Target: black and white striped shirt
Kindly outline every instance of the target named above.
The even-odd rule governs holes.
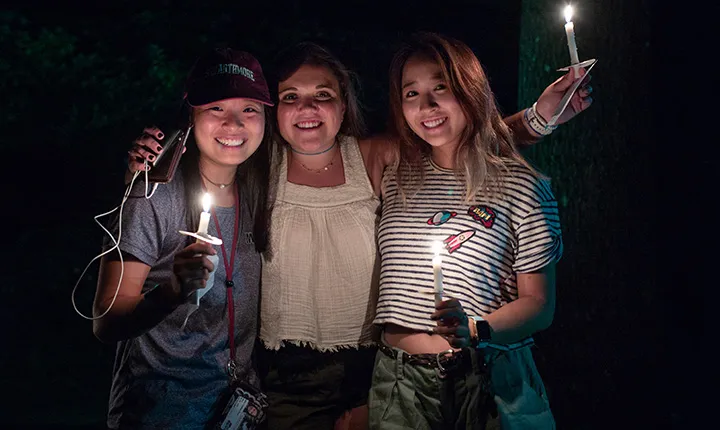
[[[472,204],[464,202],[464,186],[449,170],[440,168],[428,159],[424,166],[426,177],[422,188],[409,195],[405,207],[398,193],[394,173],[386,173],[384,179],[386,186],[378,239],[382,259],[379,296],[375,324],[391,323],[415,330],[430,332],[436,324],[429,318],[434,309],[432,258],[434,254],[432,247],[435,240],[442,243],[442,264],[444,292],[459,299],[468,314],[483,316],[518,298],[517,273],[533,272],[560,258],[563,250],[557,204],[547,181],[538,178],[525,167],[514,161],[508,161],[510,174],[503,174],[504,186],[500,193],[490,198],[479,195]],[[514,345],[491,345],[503,349],[512,349],[533,343],[531,338]]]

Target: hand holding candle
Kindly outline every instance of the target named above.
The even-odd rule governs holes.
[[[566,20],[565,29],[570,56],[571,64],[576,66],[579,62],[579,59],[577,50],[577,46],[575,40],[574,28],[574,24],[572,21],[573,9],[571,5],[567,5],[564,11],[565,19]],[[579,78],[579,72],[578,67],[573,67],[575,76],[575,78]]]
[[[197,231],[193,232],[180,231],[181,234],[196,238],[196,243],[204,242],[213,245],[222,245],[222,240],[208,234],[209,223],[211,215],[212,197],[209,193],[204,193],[202,200],[202,205],[203,209]],[[190,316],[200,305],[200,299],[214,286],[214,274],[219,262],[219,258],[218,254],[210,255],[196,254],[195,257],[199,256],[208,259],[212,264],[214,268],[210,273],[204,287],[196,289],[186,298],[186,302],[190,305],[187,311],[186,316],[181,328],[184,329]]]
[[[434,286],[435,302],[436,306],[442,302],[443,289],[442,260],[440,253],[442,246],[441,242],[436,241],[433,245],[433,250],[435,255],[432,261],[433,272],[434,278]]]

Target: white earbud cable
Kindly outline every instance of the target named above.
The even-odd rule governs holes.
[[[122,235],[122,216],[124,205],[130,194],[136,179],[140,174],[140,171],[136,171],[125,191],[120,205],[107,212],[94,216],[95,221],[110,238],[113,244],[112,247],[96,256],[89,262],[81,274],[72,291],[71,300],[76,313],[87,320],[96,320],[105,316],[110,310],[114,304],[118,295],[124,274],[124,260],[119,245]],[[75,298],[76,291],[83,277],[92,264],[92,263],[116,249],[120,258],[121,268],[120,276],[115,293],[111,302],[107,309],[99,316],[93,317],[85,315],[78,309]],[[116,240],[111,232],[104,227],[99,221],[99,218],[110,215],[119,209],[118,224],[118,236]],[[145,187],[144,196],[147,200],[152,197],[158,187],[158,183],[153,184],[152,190],[148,196],[149,181],[148,180],[148,164],[146,160],[144,164],[145,180]]]

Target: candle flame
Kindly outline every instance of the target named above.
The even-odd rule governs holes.
[[[573,12],[573,8],[571,5],[567,5],[564,10],[564,14],[566,22],[570,22],[572,18]]]
[[[202,204],[204,212],[209,212],[212,204],[212,197],[209,193],[205,193],[202,198]]]
[[[433,253],[434,251],[435,256],[439,256],[442,249],[442,243],[439,241],[434,241],[432,247]]]

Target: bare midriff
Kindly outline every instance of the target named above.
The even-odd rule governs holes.
[[[393,324],[385,324],[383,334],[385,343],[390,346],[400,349],[410,354],[439,353],[452,348],[446,339],[439,335],[422,332],[406,328]]]

